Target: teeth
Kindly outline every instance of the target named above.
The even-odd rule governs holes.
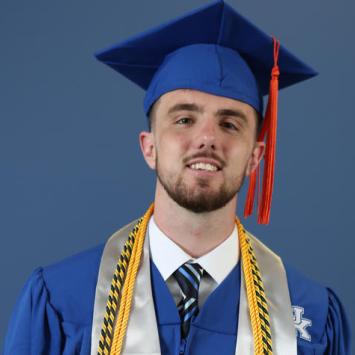
[[[199,170],[213,171],[217,171],[218,170],[217,167],[211,164],[207,163],[204,163],[200,162],[202,163],[197,163],[193,164],[190,166],[192,169]]]

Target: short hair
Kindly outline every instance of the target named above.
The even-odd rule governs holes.
[[[150,109],[147,115],[148,130],[151,132],[154,126],[155,122],[155,118],[156,114],[155,115],[156,108],[155,110],[156,104],[156,102],[155,102]]]

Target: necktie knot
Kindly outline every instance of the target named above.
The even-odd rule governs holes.
[[[175,277],[181,289],[184,298],[188,297],[192,297],[197,298],[200,282],[201,278],[203,274],[203,270],[200,264],[187,262],[179,267],[174,273],[174,277]]]
[[[187,262],[179,267],[173,274],[177,281],[180,287],[182,294],[182,300],[178,303],[178,308],[182,324],[181,331],[182,329],[182,337],[185,338],[188,333],[191,319],[198,314],[198,294],[200,283],[203,273],[203,268],[199,264],[195,263]]]

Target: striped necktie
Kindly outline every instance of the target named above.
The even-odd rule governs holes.
[[[178,305],[177,305],[181,320],[181,328],[182,338],[186,338],[188,334],[190,326],[190,320],[198,314],[198,294],[200,282],[201,278],[203,274],[203,268],[199,264],[187,262],[181,266],[173,274],[177,281],[180,287],[182,295],[182,298]]]

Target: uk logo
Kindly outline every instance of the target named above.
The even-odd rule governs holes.
[[[311,341],[311,336],[307,329],[309,327],[312,325],[312,321],[310,319],[304,318],[303,319],[304,309],[303,307],[296,306],[292,306],[293,312],[293,318],[295,327],[300,338],[309,341]]]

